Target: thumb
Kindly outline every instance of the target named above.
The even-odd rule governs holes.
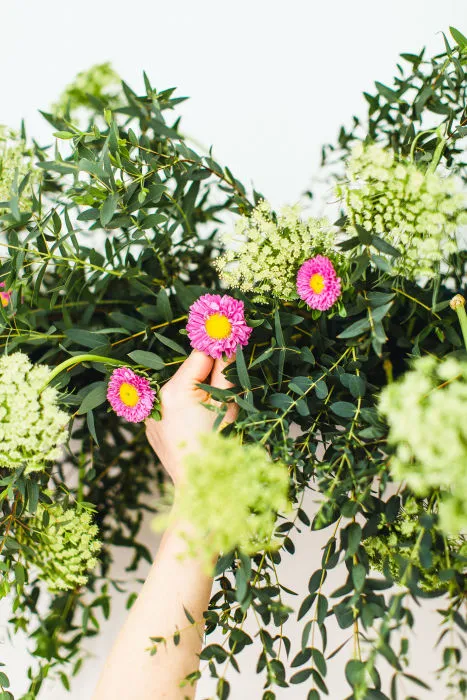
[[[173,376],[172,381],[179,385],[183,385],[188,388],[192,388],[198,383],[205,382],[212,370],[214,361],[211,357],[201,352],[194,350]]]

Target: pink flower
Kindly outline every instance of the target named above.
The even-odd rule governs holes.
[[[141,422],[149,416],[152,410],[155,398],[155,392],[151,387],[148,379],[137,374],[127,367],[119,367],[113,371],[109,381],[107,392],[107,399],[118,416],[124,417],[127,421],[135,423]]]
[[[310,308],[325,311],[332,307],[341,294],[341,280],[337,276],[333,265],[329,258],[319,255],[304,262],[298,271],[296,283],[297,292],[301,299],[305,301]]]
[[[7,307],[10,301],[12,295],[12,291],[0,291],[0,300],[1,304],[3,307]],[[4,282],[0,282],[0,288],[5,288],[5,284]]]
[[[252,329],[245,323],[243,302],[237,300],[227,295],[204,294],[190,308],[187,326],[187,331],[193,348],[209,355],[214,358],[221,358],[224,352],[229,358],[234,355],[238,345],[247,346]]]

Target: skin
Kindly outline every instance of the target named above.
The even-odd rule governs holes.
[[[107,660],[92,700],[113,700],[120,697],[131,697],[140,700],[182,700],[194,698],[195,687],[190,685],[180,687],[180,681],[188,674],[198,670],[204,624],[203,613],[207,610],[211,593],[212,579],[206,572],[202,562],[194,558],[179,558],[186,548],[182,533],[189,532],[190,524],[175,520],[164,534],[156,558],[143,587],[124,624]],[[214,403],[207,393],[197,387],[197,383],[210,383],[213,387],[226,388],[231,386],[223,374],[226,364],[221,360],[215,360],[195,350],[161,391],[162,420],[158,422],[150,419],[146,422],[146,433],[150,443],[174,483],[176,503],[177,489],[184,479],[183,456],[198,449],[198,436],[212,430],[217,415],[216,411],[207,410],[206,403]],[[160,644],[155,655],[151,656],[147,650],[151,643],[149,637],[165,637],[168,644]],[[229,405],[224,421],[229,423],[236,418],[236,406]],[[173,644],[173,634],[180,629],[180,640],[178,645]],[[196,624],[189,624],[184,608],[190,613]]]

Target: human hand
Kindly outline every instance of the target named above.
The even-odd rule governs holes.
[[[198,449],[198,437],[212,430],[218,413],[210,410],[205,405],[216,405],[207,392],[197,387],[197,383],[210,383],[211,386],[223,389],[233,386],[222,373],[228,364],[219,358],[215,360],[201,352],[193,351],[171,379],[161,389],[162,418],[159,422],[152,419],[146,419],[146,432],[149,442],[176,486],[184,477],[183,456]],[[228,408],[223,422],[233,422],[238,412],[238,407],[232,403]]]

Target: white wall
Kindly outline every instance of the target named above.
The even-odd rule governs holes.
[[[275,206],[297,200],[319,168],[320,144],[335,139],[339,125],[365,110],[362,90],[372,90],[374,80],[390,81],[400,51],[417,51],[425,44],[433,51],[443,50],[442,36],[436,33],[453,25],[467,32],[467,8],[464,0],[396,0],[383,3],[377,0],[336,0],[323,3],[301,0],[239,0],[230,3],[211,0],[164,2],[156,0],[80,0],[79,4],[53,0],[17,0],[8,4],[1,2],[0,79],[0,122],[16,127],[24,116],[29,132],[44,142],[49,131],[36,109],[46,109],[77,71],[108,59],[130,84],[140,86],[143,68],[158,89],[177,85],[181,94],[193,96],[183,107],[185,131],[206,145],[214,144],[217,158],[229,165],[239,178],[261,190]],[[71,700],[87,700],[91,694],[99,669],[125,613],[123,598],[116,600],[114,615],[88,649],[94,655],[73,687]],[[295,558],[286,557],[280,573],[286,585],[304,592],[310,572],[316,568],[325,534],[307,533],[300,537]],[[19,635],[11,644],[4,633],[9,612],[3,602],[0,612],[0,658],[7,663],[16,693],[25,689],[26,640]],[[439,661],[427,645],[434,637],[435,615],[424,613],[418,616],[418,641],[415,645],[414,671],[427,680]],[[261,691],[254,673],[254,659],[250,654],[245,675],[232,677],[232,700],[261,698]],[[340,666],[332,669],[331,699],[340,700],[348,694]],[[47,687],[43,700],[61,700],[65,694],[61,687]],[[304,689],[300,686],[277,696],[297,700],[304,698]],[[292,622],[288,634],[298,642],[301,632],[300,626]],[[199,685],[199,699],[212,692],[207,679]],[[157,541],[148,529],[145,536],[156,552]],[[122,573],[125,563],[122,551],[116,568]],[[441,697],[439,693],[418,693],[419,698]],[[344,640],[339,631],[332,636]]]

